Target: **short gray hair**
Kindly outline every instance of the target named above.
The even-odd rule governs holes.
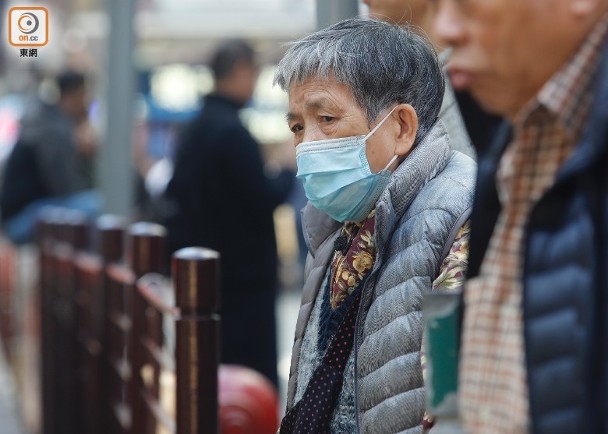
[[[327,78],[331,75],[349,88],[359,106],[363,109],[370,124],[384,111],[400,103],[407,103],[413,106],[419,118],[419,125],[416,144],[435,124],[441,106],[445,84],[435,51],[427,38],[413,29],[371,19],[354,18],[345,20],[291,43],[279,64],[273,82],[288,92],[290,87],[312,77]]]

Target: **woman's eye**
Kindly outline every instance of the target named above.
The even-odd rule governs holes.
[[[331,116],[321,116],[321,120],[324,122],[330,122],[334,120],[335,118]]]
[[[290,130],[295,134],[303,129],[303,126],[300,124],[295,124],[290,127]]]

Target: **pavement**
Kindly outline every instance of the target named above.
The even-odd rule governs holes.
[[[28,434],[21,423],[20,410],[17,406],[16,389],[4,352],[0,344],[0,434]]]
[[[300,304],[301,294],[299,290],[283,290],[279,295],[277,302],[277,329],[278,363],[279,385],[280,410],[284,412],[286,402],[287,388],[292,349],[296,322]]]

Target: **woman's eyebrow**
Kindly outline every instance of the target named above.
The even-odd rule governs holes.
[[[288,112],[285,116],[286,121],[288,122],[301,117],[301,116],[298,115],[292,112]]]
[[[327,108],[338,108],[331,99],[326,97],[315,97],[308,100],[304,103],[305,110],[315,110]],[[301,115],[291,112],[286,113],[286,119],[288,122],[297,118],[301,118]]]
[[[326,97],[319,97],[315,98],[311,98],[310,100],[306,101],[304,105],[308,109],[317,109],[326,108],[334,106],[334,105],[330,99]]]

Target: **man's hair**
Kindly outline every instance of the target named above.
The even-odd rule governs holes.
[[[310,78],[327,78],[331,76],[348,87],[357,103],[363,109],[370,124],[384,111],[400,103],[407,103],[413,106],[419,118],[419,126],[416,139],[416,144],[430,130],[436,121],[442,102],[445,83],[435,52],[427,38],[413,29],[370,19],[355,18],[345,20],[291,43],[286,53],[279,63],[274,80],[286,92],[292,85],[301,83]]]
[[[84,87],[86,83],[86,78],[84,74],[73,70],[65,70],[56,77],[56,81],[60,96],[64,96],[69,94],[75,90],[79,89]]]
[[[210,60],[209,65],[216,81],[223,79],[229,75],[237,64],[241,62],[249,64],[253,64],[255,60],[255,51],[248,43],[243,40],[237,39],[225,41],[218,46],[215,51]]]

